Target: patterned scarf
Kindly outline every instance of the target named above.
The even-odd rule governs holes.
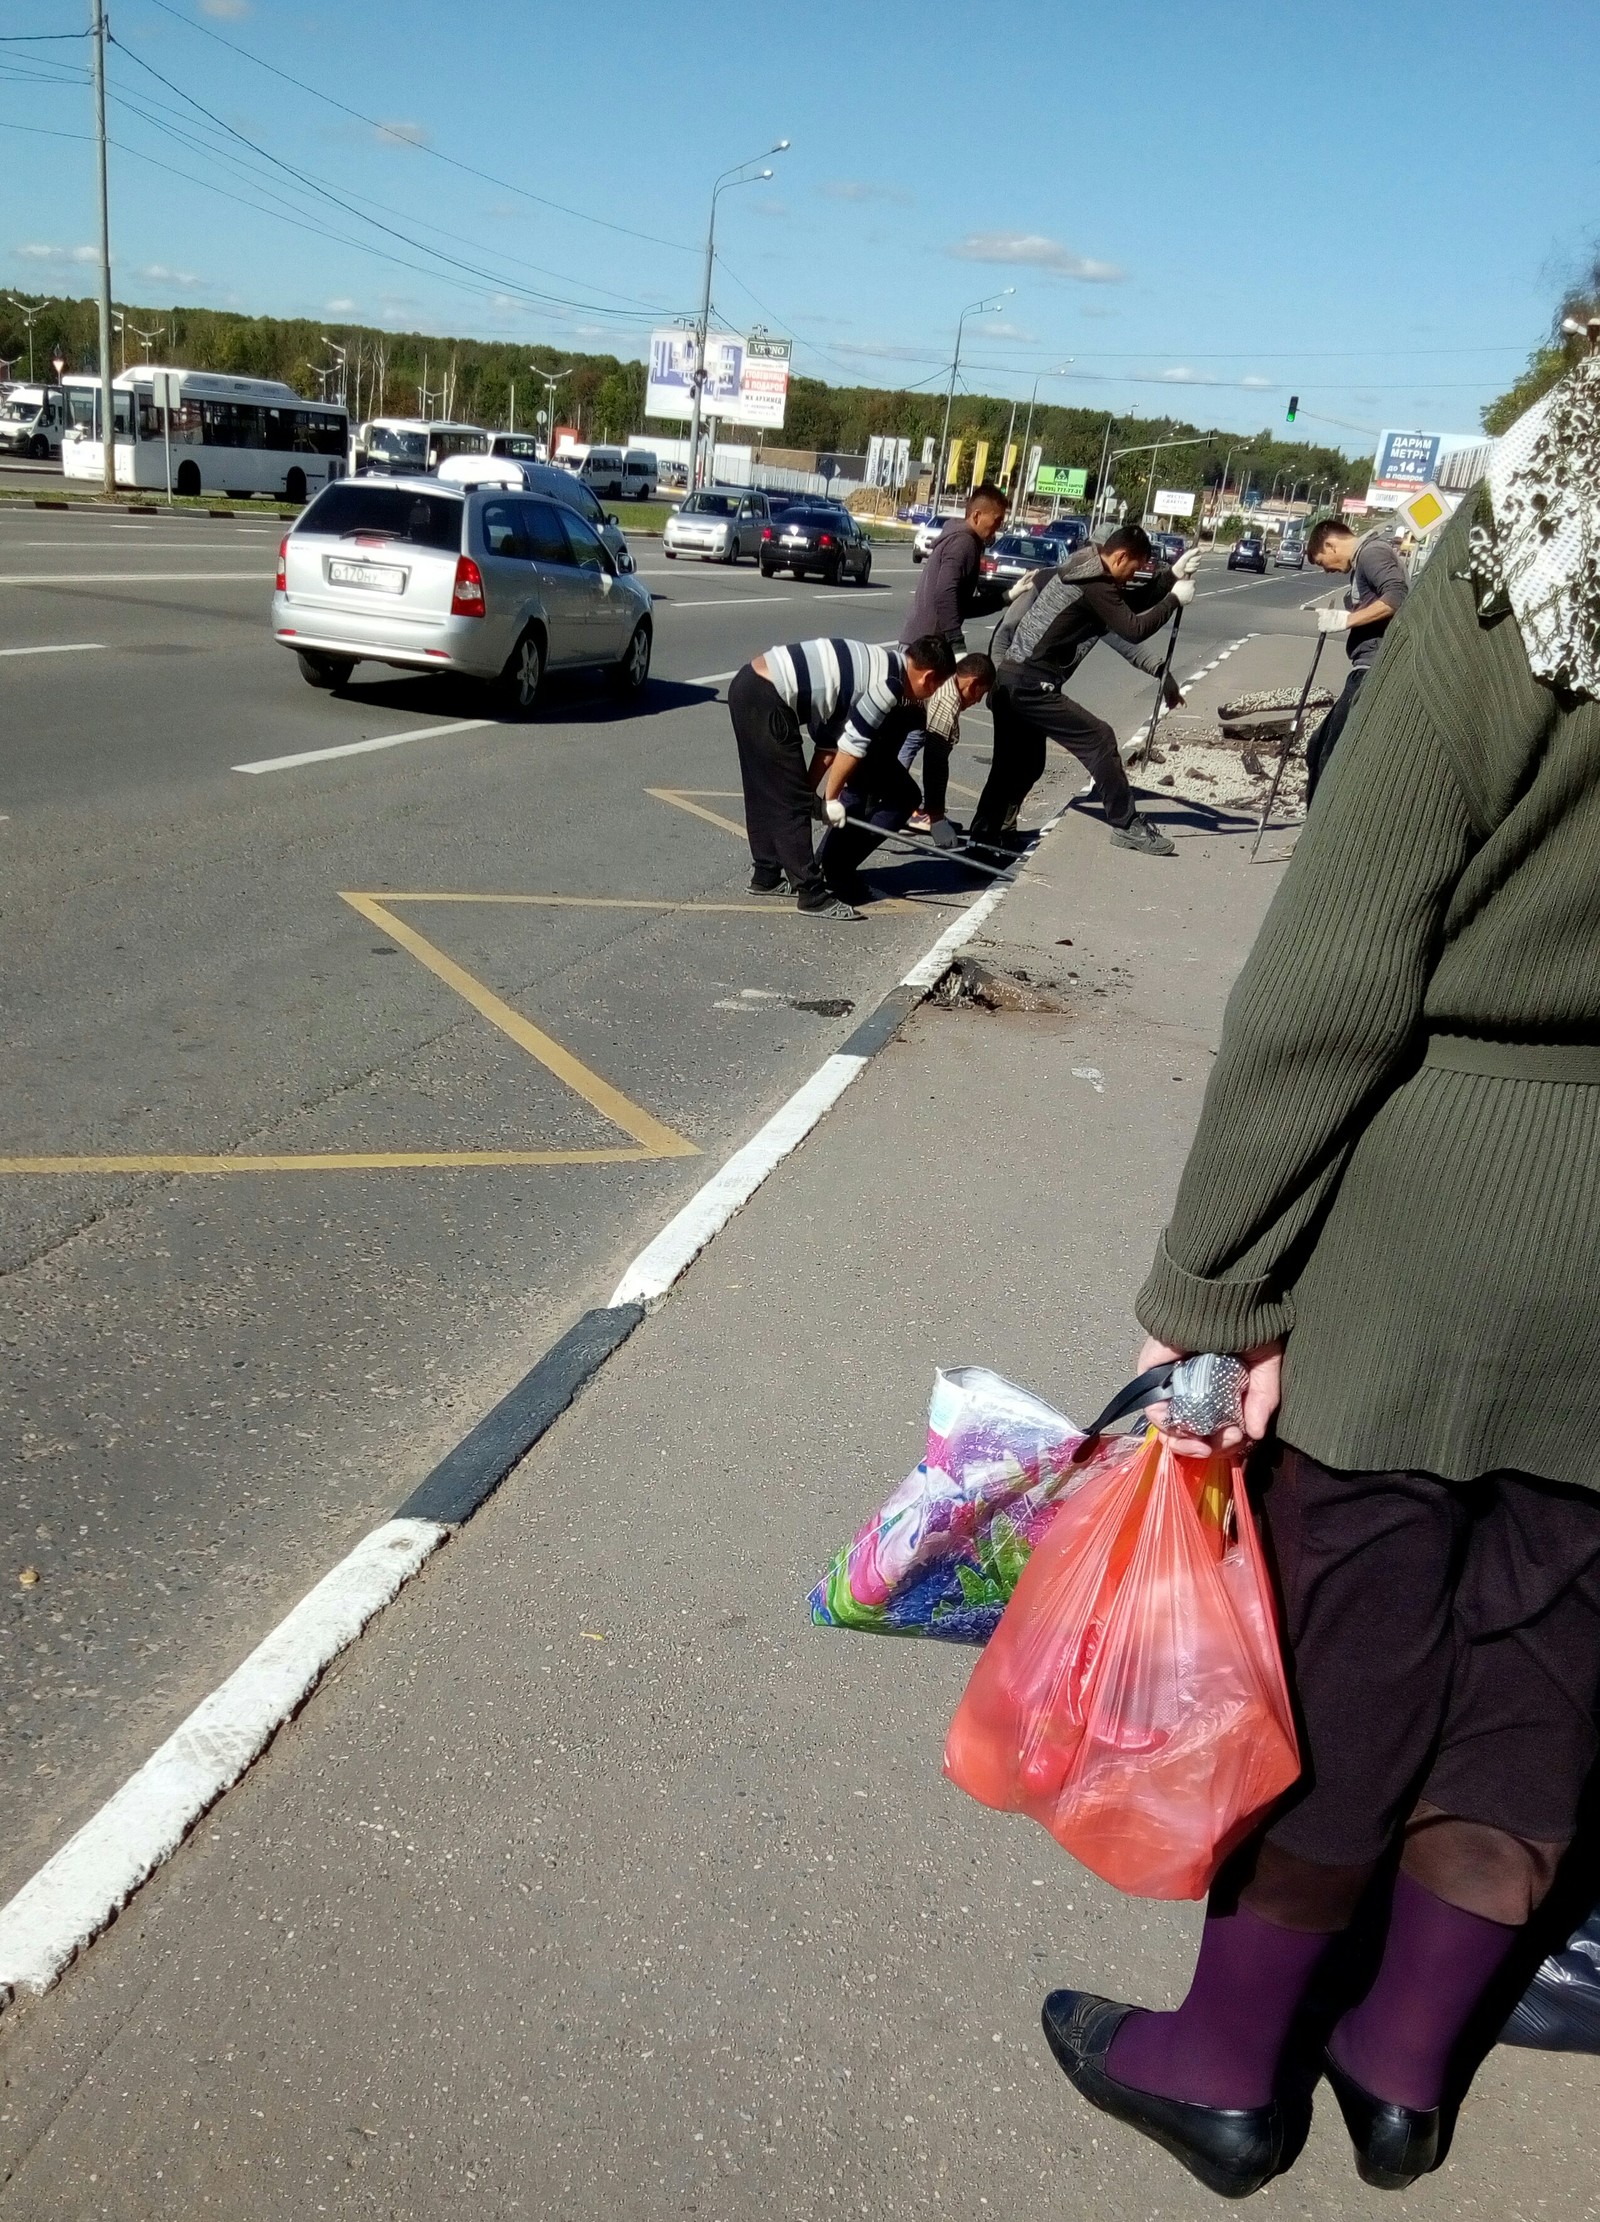
[[[1496,447],[1487,482],[1489,520],[1481,509],[1469,535],[1470,563],[1481,616],[1490,617],[1508,609],[1514,614],[1534,675],[1574,695],[1600,699],[1600,355],[1585,360],[1508,431]]]

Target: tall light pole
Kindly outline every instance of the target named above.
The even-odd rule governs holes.
[[[1102,450],[1096,481],[1095,501],[1091,513],[1091,532],[1098,526],[1104,506],[1106,473],[1110,438],[1115,427],[1116,420],[1114,415],[1108,417],[1103,437]]]
[[[22,316],[27,330],[28,345],[29,383],[34,382],[34,353],[33,330],[34,324],[42,314],[44,304],[30,306],[8,294],[5,298]]]
[[[1039,384],[1044,376],[1058,377],[1066,376],[1075,358],[1068,358],[1066,363],[1051,372],[1038,374],[1035,379],[1029,406],[1019,463],[1019,482],[1018,515],[1022,515],[1022,504],[1026,501],[1028,489],[1026,483],[1031,426],[1036,404]]]
[[[100,250],[98,323],[102,425],[103,487],[107,496],[115,494],[113,375],[111,364],[111,275],[105,107],[105,57],[106,27],[103,0],[92,0],[92,56],[97,156]]]
[[[1227,450],[1222,478],[1217,500],[1217,508],[1219,512],[1225,501],[1229,473],[1233,454],[1236,450],[1237,442]],[[1258,434],[1245,444],[1243,452],[1248,452]]]
[[[546,409],[543,413],[546,424],[546,462],[555,462],[555,390],[561,381],[572,375],[573,366],[569,366],[553,374],[543,373],[536,364],[530,363],[535,379],[545,387],[546,399]]]
[[[694,492],[699,482],[699,443],[715,251],[715,227],[718,197],[722,191],[738,185],[769,181],[774,174],[769,167],[756,171],[754,165],[765,157],[751,157],[731,167],[715,180],[711,196],[701,309],[697,320],[687,483],[687,492]],[[767,150],[768,155],[786,152],[792,143],[784,137]]]
[[[131,330],[140,341],[145,362],[150,361],[155,341],[164,334],[166,326],[159,326],[147,331],[142,328],[131,325],[124,315],[123,319],[124,343],[127,330]]]
[[[984,297],[963,309],[959,317],[933,490],[934,507],[937,511],[943,485],[950,419],[955,385],[958,375],[964,324],[969,315],[997,310],[1004,299],[1014,293],[1015,287],[1007,287],[994,296]]]
[[[348,398],[347,370],[348,360],[348,350],[333,341],[326,335],[320,335],[321,341],[337,359],[337,364],[339,383],[339,401],[341,406],[347,406]]]

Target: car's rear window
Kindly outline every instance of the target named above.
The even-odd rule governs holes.
[[[449,552],[457,552],[462,544],[462,498],[444,492],[432,493],[364,479],[335,482],[318,495],[294,528],[298,532],[340,537],[371,533]]]

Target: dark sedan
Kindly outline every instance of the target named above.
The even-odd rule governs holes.
[[[1057,549],[1056,561],[1064,560],[1065,556],[1088,542],[1090,538],[1089,526],[1083,518],[1069,515],[1057,518],[1038,528],[1037,537],[1053,542]]]
[[[1264,576],[1267,569],[1267,557],[1265,541],[1261,536],[1252,534],[1238,541],[1230,552],[1227,566],[1228,570],[1251,569]]]
[[[769,579],[782,569],[788,569],[797,580],[813,570],[831,584],[846,576],[862,587],[870,581],[871,548],[862,529],[848,511],[839,506],[815,502],[791,503],[763,530],[757,558],[762,575]]]
[[[997,607],[1007,600],[1016,583],[1037,571],[1051,569],[1061,562],[1064,551],[1059,541],[1041,536],[1017,533],[1000,535],[981,558],[974,607],[981,610]]]

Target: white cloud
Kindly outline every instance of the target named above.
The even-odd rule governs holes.
[[[425,148],[430,142],[430,134],[426,126],[417,121],[408,119],[384,119],[375,128],[376,135],[382,143],[414,148]]]
[[[896,186],[858,179],[841,178],[823,181],[819,188],[823,196],[838,201],[850,203],[884,202],[905,205],[913,203],[911,194]]]
[[[98,249],[92,244],[67,247],[42,243],[27,243],[19,246],[15,251],[20,258],[38,262],[68,264],[90,263],[98,260]]]
[[[201,0],[202,13],[214,19],[237,21],[244,19],[251,13],[251,0]]]
[[[161,263],[138,266],[134,274],[139,278],[152,283],[164,284],[186,291],[206,288],[207,282],[198,273],[174,269]]]
[[[1241,379],[1240,384],[1245,388],[1255,390],[1271,390],[1275,382],[1263,376],[1255,375],[1247,375]]]
[[[358,304],[353,298],[340,296],[328,299],[324,304],[325,313],[337,315],[347,315],[356,311]]]
[[[985,320],[981,327],[975,327],[981,338],[988,340],[1009,340],[1021,342],[1032,342],[1036,336],[1032,329],[1001,319],[992,322]]]
[[[1160,374],[1164,381],[1176,383],[1194,383],[1201,382],[1194,370],[1181,366],[1168,368]]]
[[[1125,274],[1115,265],[1085,257],[1043,234],[1010,232],[978,232],[952,244],[947,251],[956,259],[1004,265],[1033,267],[1052,275],[1093,283],[1116,282]]]

